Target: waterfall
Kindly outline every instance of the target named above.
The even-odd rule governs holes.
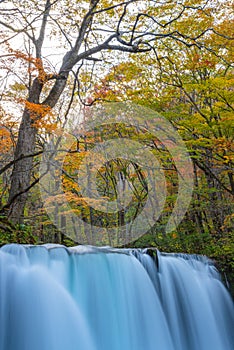
[[[157,257],[152,257],[143,250],[119,249],[86,247],[82,246],[69,248],[57,245],[27,246],[14,244],[3,246],[0,250],[0,350],[206,350],[234,350],[234,309],[232,299],[220,279],[219,274],[209,259],[197,256],[168,254],[157,253]]]

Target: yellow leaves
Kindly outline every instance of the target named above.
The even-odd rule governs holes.
[[[225,217],[224,224],[222,228],[224,231],[225,229],[226,228],[233,229],[234,225],[234,213],[229,215],[228,215]],[[233,251],[232,252],[233,254]]]
[[[93,89],[93,98],[97,100],[120,101],[136,94],[139,94],[139,89],[137,90],[135,86],[137,81],[138,81],[142,74],[143,68],[133,62],[129,61],[125,62],[119,64],[113,67],[110,71],[105,77],[106,78],[101,79],[100,83],[95,85]]]
[[[63,176],[62,184],[65,192],[68,193],[70,192],[68,191],[73,191],[74,193],[74,191],[78,193],[80,189],[78,183],[74,180],[76,179],[72,179],[65,176]],[[71,194],[73,195],[68,199],[70,200],[76,198],[76,196],[75,194]]]
[[[228,164],[234,160],[234,156],[232,155],[225,155],[223,156],[224,160],[224,163],[227,164]]]
[[[110,17],[114,16],[116,11],[118,11],[118,9],[112,8],[111,7],[115,4],[114,3],[112,0],[101,0],[103,1],[99,1],[99,5],[98,8],[101,9],[109,9],[110,7],[112,9],[108,10],[108,14]]]
[[[80,197],[74,193],[70,192],[72,191],[67,191],[62,194],[53,194],[53,196],[49,197],[46,199],[46,203],[47,207],[53,209],[54,207],[55,202],[57,206],[58,205],[61,205],[68,201],[69,203],[77,206],[82,205],[87,205],[87,202],[92,200],[90,198]]]
[[[215,139],[213,142],[213,144],[216,150],[220,152],[222,151],[225,152],[229,152],[234,151],[233,143],[232,140],[229,140],[224,137],[222,137]],[[225,156],[227,160],[228,157],[229,156]]]
[[[15,83],[11,85],[11,89],[15,91],[24,91],[26,90],[26,86],[25,85],[21,83],[15,82]]]

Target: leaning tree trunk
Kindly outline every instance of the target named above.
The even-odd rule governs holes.
[[[8,216],[10,220],[14,223],[20,223],[23,218],[24,210],[28,195],[28,191],[30,186],[32,167],[33,167],[33,156],[35,148],[37,130],[34,125],[34,121],[31,115],[30,110],[25,107],[20,125],[17,143],[14,155],[14,161],[15,161],[12,173],[10,190],[9,194],[8,205],[9,209]],[[28,101],[29,102],[37,104],[39,103],[39,98],[42,88],[42,83],[37,79],[35,79],[31,89]]]
[[[22,221],[25,207],[31,182],[31,176],[33,164],[33,155],[35,150],[36,138],[38,131],[34,124],[36,119],[41,118],[39,111],[37,116],[33,111],[25,107],[19,131],[17,144],[14,156],[15,163],[12,174],[8,205],[9,209],[8,218],[14,223],[19,223]],[[65,88],[68,76],[68,71],[65,73],[60,73],[55,82],[46,99],[41,103],[39,102],[42,89],[44,83],[38,78],[35,79],[31,88],[28,100],[29,103],[37,104],[39,106],[53,108],[56,104]]]

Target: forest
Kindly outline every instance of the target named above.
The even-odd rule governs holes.
[[[82,0],[4,1],[0,2],[0,80],[0,244],[15,243],[29,244],[58,243],[70,246],[79,244],[108,245],[119,247],[153,247],[162,251],[205,255],[214,260],[226,281],[234,286],[234,221],[233,206],[234,184],[233,170],[234,106],[233,46],[234,30],[233,1],[209,0],[154,1],[150,0]],[[160,210],[158,217],[137,236],[126,231],[143,212],[145,216],[151,206],[148,200],[151,184],[146,171],[141,163],[137,164],[137,156],[151,160],[149,153],[153,156],[163,178],[162,200],[158,198]],[[99,162],[98,145],[109,141],[119,140],[114,153],[103,163]],[[183,141],[190,162],[178,166],[182,156],[176,141],[173,147],[174,135]],[[173,135],[168,132],[163,141],[151,126],[157,124],[173,129]],[[128,124],[122,118],[118,123],[118,114],[131,112],[136,121],[139,112],[139,123]],[[132,159],[125,152],[124,146],[130,148],[138,143],[142,147]],[[190,188],[180,196],[181,183],[189,170]],[[107,113],[114,116],[116,122],[104,123]],[[183,214],[178,210],[169,229],[175,207],[184,209]],[[95,197],[89,193],[94,181],[97,189]],[[77,179],[83,176],[83,194]],[[89,163],[95,165],[87,170]],[[85,224],[76,224],[76,219]]]

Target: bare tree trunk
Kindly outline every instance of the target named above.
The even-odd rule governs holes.
[[[34,126],[29,110],[25,107],[23,114],[22,119],[20,126],[16,148],[14,156],[14,160],[21,159],[15,162],[14,165],[12,175],[11,184],[8,202],[9,210],[8,216],[10,220],[14,223],[18,223],[22,222],[24,210],[28,195],[28,189],[30,185],[31,175],[33,163],[33,157],[25,157],[34,153],[36,140],[37,130]],[[36,78],[33,83],[28,101],[34,103],[39,103],[39,98],[42,88],[42,83]]]
[[[8,203],[10,204],[10,208],[8,216],[14,223],[20,223],[23,216],[24,209],[26,201],[27,201],[28,193],[27,189],[30,185],[31,174],[33,162],[33,157],[29,157],[15,163],[12,174],[12,178],[9,197]],[[27,110],[24,114],[21,126],[19,131],[19,135],[15,153],[15,159],[16,159],[23,155],[33,154],[35,146],[35,142],[36,132],[35,128],[30,126],[31,122],[28,115]]]
[[[194,184],[197,191],[196,196],[197,202],[196,206],[194,203],[194,214],[195,220],[198,230],[198,231],[200,234],[204,234],[205,230],[204,229],[203,223],[202,212],[200,208],[201,198],[200,199],[199,188],[198,180],[197,167],[196,165],[193,161]]]

